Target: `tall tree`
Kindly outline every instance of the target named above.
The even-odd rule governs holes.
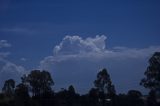
[[[129,106],[143,106],[143,100],[141,99],[142,95],[140,91],[134,90],[129,90],[127,94],[127,101]]]
[[[149,88],[151,90],[160,90],[160,52],[155,52],[151,58],[149,60],[149,67],[148,65],[147,69],[144,74],[146,77],[141,80],[140,85],[144,86],[145,88]]]
[[[29,106],[29,99],[30,99],[28,91],[28,87],[22,83],[21,83],[17,85],[15,91],[15,102],[16,106]]]
[[[15,91],[16,96],[17,96],[21,98],[26,98],[24,99],[29,98],[28,87],[22,83],[21,83],[17,85]]]
[[[99,72],[98,71],[97,78],[94,82],[95,87],[97,87],[100,92],[107,93],[115,93],[115,89],[114,86],[111,81],[110,76],[105,68],[103,69]]]
[[[67,106],[75,106],[73,105],[76,101],[75,102],[76,98],[76,95],[75,90],[73,86],[74,85],[70,85],[68,88],[68,93],[67,91],[68,94],[66,99],[67,101]]]
[[[68,92],[71,94],[75,94],[75,90],[73,86],[74,85],[70,85],[68,88]]]
[[[46,71],[34,70],[27,76],[25,77],[23,81],[27,81],[25,82],[30,84],[29,85],[33,94],[33,96],[36,96],[47,93],[52,91],[52,90],[51,86],[55,84],[54,83],[52,78],[49,72]]]
[[[98,104],[98,90],[95,88],[91,88],[91,90],[90,90],[88,95],[89,97],[89,102],[91,106],[97,106]]]
[[[8,79],[10,80],[6,80],[2,89],[2,90],[6,95],[10,96],[14,94],[15,82],[13,79]]]
[[[107,105],[105,103],[105,99],[107,95],[110,99],[114,97],[115,93],[115,89],[114,86],[111,81],[110,76],[105,68],[103,69],[99,72],[98,71],[97,78],[94,82],[95,88],[96,86],[99,92],[99,97],[103,106]]]

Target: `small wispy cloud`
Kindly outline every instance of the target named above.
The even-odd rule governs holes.
[[[36,33],[38,32],[34,30],[29,28],[25,28],[21,27],[23,28],[19,27],[14,27],[10,28],[6,28],[0,29],[0,31],[7,32],[16,33],[27,34],[31,35]]]
[[[11,44],[7,42],[9,41],[5,40],[0,40],[0,50],[3,48],[11,47]],[[3,59],[9,56],[7,55],[10,55],[10,52],[0,51],[0,59]]]
[[[23,57],[19,59],[22,61],[27,61],[27,59]]]
[[[2,59],[8,57],[9,54],[10,56],[10,52],[0,52],[0,59]]]
[[[5,40],[0,40],[0,48],[12,47],[11,46],[11,44],[7,42],[9,41]]]

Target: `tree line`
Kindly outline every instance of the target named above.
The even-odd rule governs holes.
[[[140,81],[140,85],[144,86],[146,88],[150,89],[150,92],[146,95],[142,95],[141,91],[133,90],[129,90],[127,94],[117,94],[115,88],[115,87],[111,80],[110,76],[108,72],[105,68],[99,71],[97,74],[95,81],[93,81],[95,87],[91,88],[87,94],[81,95],[76,92],[73,85],[71,85],[66,89],[62,89],[58,92],[54,92],[52,85],[53,86],[54,86],[54,82],[49,72],[44,70],[35,70],[31,71],[28,75],[23,75],[21,78],[21,82],[17,85],[15,85],[15,81],[13,79],[9,79],[4,82],[4,85],[2,89],[2,92],[0,92],[0,106],[160,106],[160,52],[155,52],[149,60],[149,65],[144,73],[145,77]]]

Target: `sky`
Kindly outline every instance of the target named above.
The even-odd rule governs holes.
[[[53,88],[56,90],[60,90],[62,88],[66,88],[71,84],[76,88],[77,92],[84,93],[88,92],[90,88],[94,87],[93,83],[99,70],[103,68],[107,69],[116,88],[117,92],[125,93],[132,89],[140,90],[142,93],[147,90],[139,85],[140,80],[144,77],[144,73],[148,65],[148,59],[152,56],[155,51],[160,51],[160,0],[44,0],[0,0],[0,87],[2,87],[5,79],[14,78],[17,82],[20,82],[20,76],[31,71],[31,70],[36,69],[46,70],[51,73],[55,84]]]

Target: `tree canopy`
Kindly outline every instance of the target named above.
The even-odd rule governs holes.
[[[147,69],[144,74],[146,77],[141,80],[140,85],[145,86],[143,87],[148,88],[152,90],[160,90],[160,52],[155,52],[151,58],[149,60],[149,67],[148,65]]]
[[[98,71],[97,78],[94,82],[95,87],[97,87],[100,92],[109,93],[115,93],[115,89],[113,84],[112,83],[111,78],[110,80],[110,75],[108,74],[107,69],[103,68],[105,69],[102,69],[99,73]]]
[[[51,88],[52,84],[53,86],[54,84],[53,80],[49,72],[45,71],[36,70],[32,70],[30,74],[22,78],[23,80],[23,82],[28,83],[33,95],[35,96],[43,94],[49,92],[51,92],[52,89]]]
[[[10,80],[6,80],[2,89],[2,90],[5,94],[9,95],[9,96],[14,94],[15,82],[13,79],[8,79]]]

